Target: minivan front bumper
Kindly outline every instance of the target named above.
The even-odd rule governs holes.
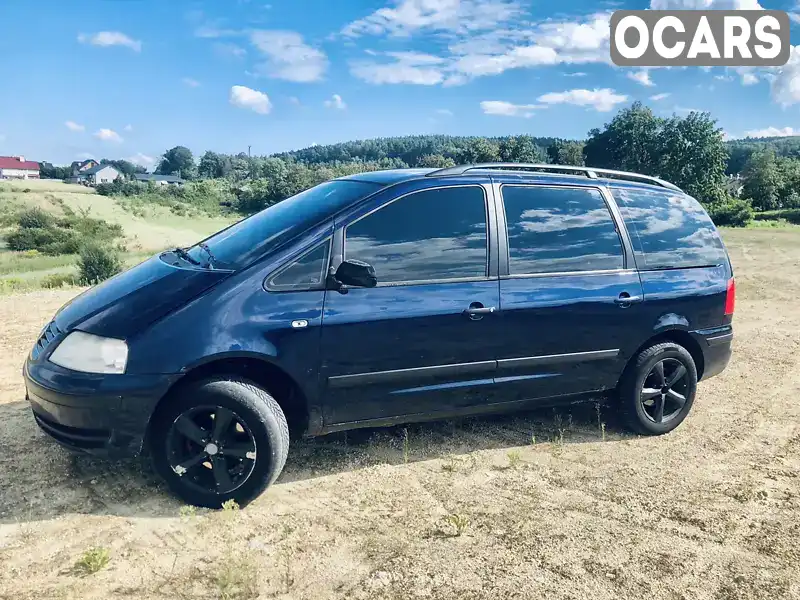
[[[31,406],[35,420],[41,429],[60,444],[72,450],[110,457],[134,456],[141,450],[150,417],[156,405],[179,375],[138,375],[134,374],[114,375],[101,375],[76,372],[58,366],[45,360],[35,361],[28,360],[23,369],[26,388],[26,397]]]

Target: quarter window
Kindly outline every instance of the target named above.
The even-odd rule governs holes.
[[[330,240],[327,241],[302,255],[275,274],[272,278],[268,280],[267,287],[277,291],[296,291],[322,289],[326,276],[330,246]]]
[[[464,278],[485,277],[487,273],[487,242],[486,201],[483,188],[476,186],[459,186],[416,192],[398,199],[348,226],[345,233],[345,258],[365,261],[374,267],[379,284]]]
[[[653,192],[636,189],[613,189],[613,193],[630,231],[637,265],[642,269],[678,268],[714,266],[725,262],[725,250],[713,223],[699,202],[685,194],[673,192]]]
[[[624,265],[622,245],[612,217],[601,193],[595,189],[561,188],[538,186],[502,186],[502,192],[508,230],[509,254],[509,267],[511,275],[621,269]]]

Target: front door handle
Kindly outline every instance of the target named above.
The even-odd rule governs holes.
[[[473,302],[468,308],[464,310],[464,314],[468,316],[470,320],[481,320],[485,315],[494,313],[497,307],[485,307],[482,303],[478,302]]]
[[[639,295],[631,295],[627,292],[623,292],[613,301],[618,305],[623,308],[630,306],[632,304],[640,302],[643,300],[643,296]]]

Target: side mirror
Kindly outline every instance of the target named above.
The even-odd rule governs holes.
[[[338,267],[335,274],[335,279],[342,284],[350,286],[371,288],[377,286],[377,279],[373,266],[365,262],[354,260],[345,260]]]

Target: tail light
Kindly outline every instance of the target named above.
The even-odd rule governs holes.
[[[734,312],[735,304],[735,278],[730,278],[727,284],[726,298],[725,305],[725,316],[732,316]]]

